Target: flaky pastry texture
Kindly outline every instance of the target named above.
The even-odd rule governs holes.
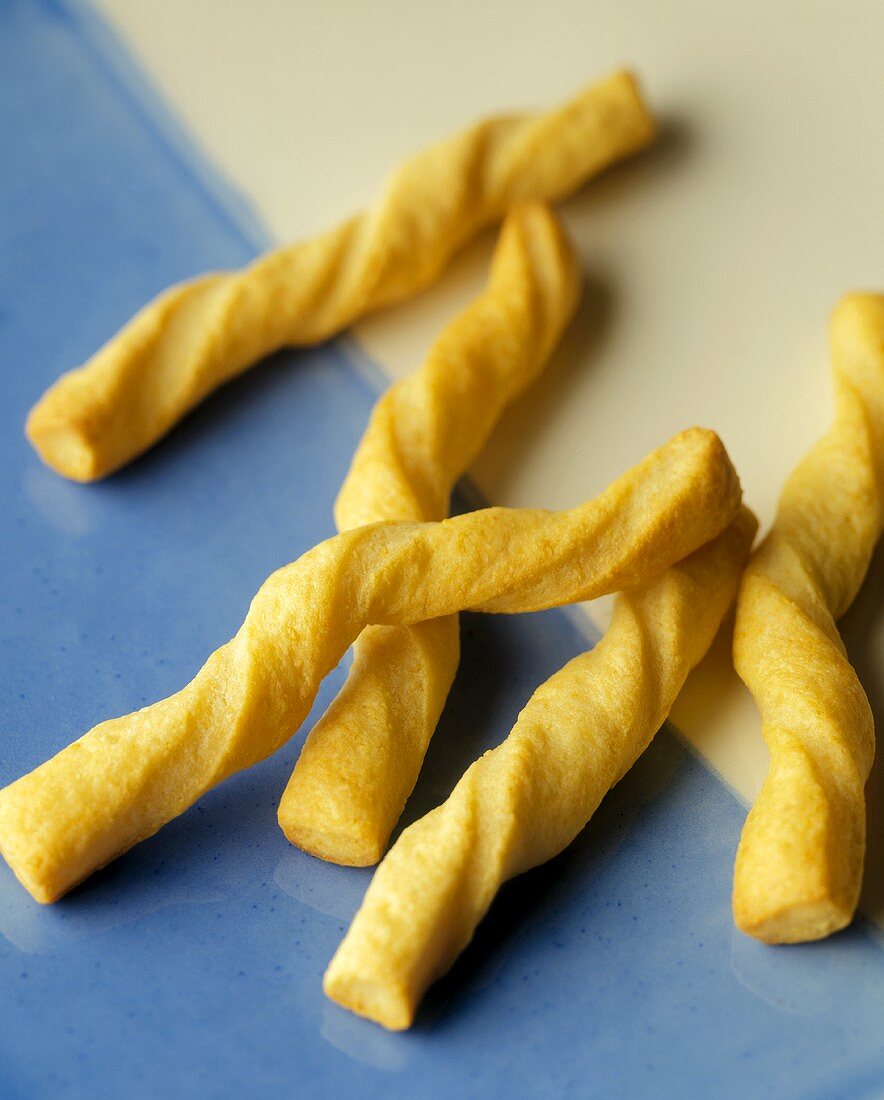
[[[702,658],[735,594],[757,524],[746,508],[723,534],[652,581],[617,598],[612,624],[595,649],[574,659],[537,689],[507,739],[471,765],[446,802],[406,829],[379,866],[347,934],[326,972],[323,988],[334,1001],[391,1029],[408,1028],[427,985],[446,971],[470,940],[503,882],[553,857],[569,844],[589,820],[606,793],[634,763],[664,721],[690,669]]]
[[[565,512],[492,508],[436,523],[371,525],[335,536],[273,574],[259,590],[239,631],[230,642],[214,652],[193,680],[177,694],[130,715],[102,723],[41,766],[0,791],[0,850],[18,878],[38,901],[50,901],[185,810],[206,791],[231,774],[262,759],[286,742],[307,715],[321,681],[368,624],[405,625],[470,609],[493,612],[521,612],[594,597],[642,583],[719,533],[735,515],[741,495],[737,476],[717,435],[693,428],[652,453],[594,500]]]
[[[874,757],[874,724],[867,698],[849,661],[835,623],[856,597],[881,530],[884,465],[884,295],[853,294],[842,300],[832,317],[831,334],[836,411],[833,426],[797,466],[784,486],[773,528],[749,562],[738,600],[734,644],[735,667],[757,701],[771,758],[768,776],[744,826],[736,860],[733,903],[736,924],[746,933],[772,944],[819,939],[851,922],[860,891],[865,844],[864,786]]]
[[[170,288],[144,308],[86,364],[60,378],[29,413],[27,436],[47,464],[69,478],[87,482],[107,475],[147,449],[211,391],[280,347],[314,345],[343,330],[359,317],[410,296],[433,280],[458,249],[483,227],[503,217],[511,204],[523,199],[558,200],[604,168],[650,143],[656,128],[630,73],[620,72],[594,85],[550,113],[494,117],[414,155],[395,172],[375,207],[314,238],[270,253],[240,271],[209,274]]]
[[[445,518],[452,486],[479,453],[505,406],[537,377],[574,310],[579,284],[576,260],[554,214],[541,203],[518,204],[506,219],[492,261],[489,282],[477,299],[444,330],[418,371],[392,386],[377,404],[336,503],[335,517],[340,530],[380,521],[425,521]],[[310,733],[279,807],[279,822],[288,839],[311,853],[341,864],[366,865],[379,861],[415,782],[460,660],[457,615],[404,627],[370,627],[355,641],[353,666],[340,693]]]

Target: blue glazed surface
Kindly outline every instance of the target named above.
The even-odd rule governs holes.
[[[392,1036],[323,1000],[320,976],[367,884],[368,872],[327,866],[288,846],[275,824],[275,807],[303,735],[276,757],[233,780],[53,908],[39,908],[0,867],[0,1093],[3,1097],[366,1096],[874,1096],[883,1090],[884,951],[864,925],[819,946],[770,950],[734,934],[729,913],[729,872],[743,813],[730,794],[665,732],[565,855],[507,887],[455,972],[432,991],[412,1033]],[[0,553],[0,782],[12,780],[94,724],[176,690],[236,627],[266,573],[332,532],[330,504],[375,395],[375,386],[345,344],[280,356],[212,398],[154,452],[103,485],[75,487],[42,468],[21,435],[26,409],[59,372],[82,361],[156,290],[205,268],[240,264],[261,244],[253,223],[191,152],[100,24],[80,7],[15,0],[0,4]],[[504,735],[535,685],[587,644],[566,613],[519,617],[464,617],[464,667],[406,816],[410,821],[444,797],[468,761]],[[316,704],[324,707],[340,678],[334,674]]]

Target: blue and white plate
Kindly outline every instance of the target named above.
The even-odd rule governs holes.
[[[821,945],[770,950],[734,932],[729,909],[730,872],[743,812],[731,794],[665,730],[564,856],[508,885],[453,973],[430,992],[411,1033],[391,1035],[324,1000],[320,977],[361,898],[371,872],[322,864],[285,843],[274,812],[304,734],[264,764],[232,780],[51,909],[36,906],[5,867],[0,868],[0,1093],[4,1097],[358,1096],[362,1097],[715,1096],[866,1097],[884,1093],[884,951],[863,923]],[[83,361],[145,301],[168,284],[209,268],[241,265],[265,245],[246,209],[197,158],[100,21],[73,0],[12,0],[0,6],[0,779],[12,781],[97,722],[171,693],[235,630],[266,574],[332,533],[331,502],[382,382],[347,341],[279,355],[211,398],[150,454],[104,484],[71,485],[40,465],[21,434],[26,411],[57,374]],[[443,799],[470,760],[503,737],[535,686],[590,642],[568,612],[515,617],[463,616],[463,668],[404,819],[409,822]],[[341,680],[331,675],[316,704],[324,709]]]

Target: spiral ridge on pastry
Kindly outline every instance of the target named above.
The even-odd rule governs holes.
[[[401,300],[429,284],[465,242],[521,199],[559,199],[613,162],[647,145],[656,129],[631,74],[617,72],[552,112],[490,118],[411,157],[395,172],[375,207],[312,239],[271,252],[240,271],[209,274],[169,289],[145,307],[85,365],[59,378],[31,411],[25,431],[45,462],[68,478],[88,482],[112,472],[151,446],[208,393],[280,347],[315,345],[345,328],[360,316]]]
[[[436,523],[371,525],[335,536],[271,575],[255,596],[242,627],[230,642],[215,651],[190,683],[177,694],[130,715],[102,723],[38,768],[0,791],[0,852],[37,901],[51,902],[95,870],[156,831],[226,777],[263,759],[286,742],[306,716],[322,680],[367,625],[406,625],[468,609],[492,612],[538,610],[638,585],[716,535],[733,517],[741,499],[738,478],[717,435],[693,428],[673,438],[609,486],[599,497],[567,512],[492,508]]]
[[[379,866],[358,912],[325,975],[324,990],[333,1000],[394,1030],[409,1027],[426,986],[446,971],[469,942],[503,882],[554,857],[578,835],[607,792],[635,762],[664,721],[689,671],[705,654],[733,597],[756,529],[755,519],[745,508],[723,534],[650,582],[617,598],[610,628],[593,650],[574,658],[535,691],[506,740],[469,767],[446,802],[406,829]]]
[[[554,214],[543,204],[527,203],[515,206],[503,225],[486,288],[442,333],[418,371],[392,386],[376,405],[337,501],[335,515],[340,530],[380,521],[425,521],[445,518],[452,486],[479,453],[505,406],[536,379],[574,310],[579,282],[576,260]],[[355,642],[353,664],[341,692],[309,734],[279,808],[279,822],[290,841],[320,857],[342,864],[363,865],[378,862],[415,782],[460,661],[457,615],[404,627],[368,627]]]
[[[864,787],[874,756],[874,725],[867,698],[850,663],[835,623],[855,599],[882,527],[884,480],[884,296],[855,294],[842,299],[833,316],[830,329],[836,410],[833,426],[792,472],[783,490],[774,525],[748,565],[738,598],[733,661],[757,702],[771,758],[768,775],[745,824],[736,859],[733,900],[735,921],[744,932],[771,943],[819,939],[850,923],[859,897],[865,846]]]

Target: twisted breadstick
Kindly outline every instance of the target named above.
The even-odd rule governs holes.
[[[384,520],[426,521],[444,518],[452,485],[478,454],[504,407],[536,377],[573,312],[578,288],[577,264],[554,215],[543,204],[518,205],[507,218],[493,258],[489,283],[478,299],[443,332],[419,371],[393,386],[377,404],[337,501],[336,518],[340,530]],[[338,863],[364,865],[378,862],[415,782],[460,660],[457,615],[405,627],[371,627],[357,639],[351,672],[340,694],[310,733],[279,807],[279,821],[288,839],[314,854]]]
[[[101,724],[37,769],[0,791],[0,850],[20,880],[38,901],[51,902],[83,878],[171,820],[222,779],[266,757],[286,741],[307,715],[321,680],[368,624],[409,624],[471,608],[499,612],[533,610],[591,597],[642,582],[718,533],[733,517],[741,497],[737,477],[717,435],[695,428],[676,437],[616,481],[595,500],[567,512],[489,509],[437,523],[373,525],[335,536],[272,575],[259,590],[237,635],[213,654],[189,685],[169,698],[130,715]]]
[[[842,300],[832,317],[831,334],[836,404],[835,424],[794,470],[783,490],[773,528],[750,561],[739,595],[734,641],[734,664],[758,703],[772,760],[766,781],[746,821],[736,859],[733,902],[736,924],[745,932],[771,944],[819,939],[850,923],[859,896],[865,845],[864,787],[874,756],[874,722],[865,694],[847,658],[835,622],[851,604],[864,577],[881,527],[884,484],[884,296],[852,295]]]
[[[596,648],[574,659],[537,689],[505,742],[478,759],[467,771],[445,803],[408,828],[381,863],[346,936],[327,970],[323,988],[333,1000],[392,1029],[408,1028],[425,988],[448,969],[468,943],[503,882],[554,857],[577,836],[608,791],[636,761],[665,719],[687,675],[705,653],[735,592],[756,528],[754,517],[745,509],[722,535],[641,588],[618,597],[611,626]]]
[[[491,118],[414,156],[397,170],[376,207],[313,239],[270,253],[240,272],[211,274],[171,288],[143,309],[84,366],[63,376],[34,407],[27,421],[27,435],[47,464],[71,479],[87,481],[105,476],[148,448],[212,390],[281,346],[318,344],[367,313],[400,300],[423,288],[440,272],[457,249],[521,198],[558,200],[604,168],[648,144],[656,130],[630,73],[618,73],[590,88],[564,106],[546,114]]]

